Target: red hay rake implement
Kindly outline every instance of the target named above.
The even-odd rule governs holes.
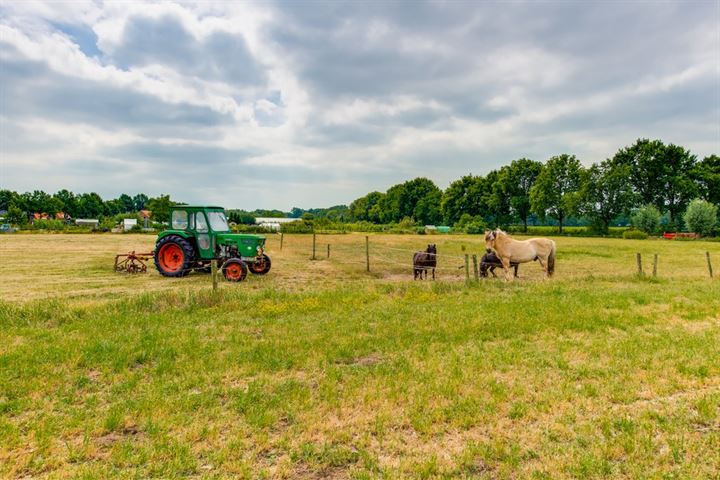
[[[121,272],[134,274],[135,273],[147,273],[147,266],[146,262],[153,258],[154,252],[144,253],[137,253],[134,251],[126,254],[118,254],[115,258],[115,265],[114,267],[116,272]]]

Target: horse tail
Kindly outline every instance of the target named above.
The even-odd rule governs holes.
[[[554,241],[551,241],[552,243],[550,254],[549,254],[547,263],[549,264],[547,266],[548,270],[548,276],[552,276],[554,272],[555,267],[555,263],[556,245]]]

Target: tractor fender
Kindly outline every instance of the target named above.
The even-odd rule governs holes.
[[[157,237],[156,242],[165,237],[169,235],[176,235],[184,238],[187,239],[191,237],[188,233],[182,230],[166,230],[160,233],[159,233]]]

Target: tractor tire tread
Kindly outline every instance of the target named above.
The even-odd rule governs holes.
[[[196,252],[191,243],[186,239],[178,235],[167,235],[156,242],[155,253],[153,257],[156,268],[161,275],[168,277],[184,277],[192,270],[195,263]],[[182,249],[184,254],[182,269],[176,272],[168,272],[163,269],[159,262],[158,256],[161,248],[165,245],[170,243],[174,243]]]

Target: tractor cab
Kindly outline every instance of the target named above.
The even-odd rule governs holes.
[[[209,271],[210,262],[216,261],[228,280],[240,281],[244,279],[248,270],[255,274],[263,275],[270,270],[270,259],[264,252],[265,236],[257,235],[232,233],[228,224],[224,209],[216,206],[196,206],[180,205],[171,208],[170,228],[160,233],[157,240],[154,255],[156,267],[162,275],[174,277],[183,276],[193,270]]]

